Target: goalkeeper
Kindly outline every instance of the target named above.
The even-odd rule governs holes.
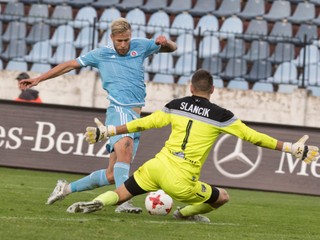
[[[304,145],[309,136],[304,136],[297,143],[282,142],[267,135],[256,131],[246,125],[235,117],[233,113],[210,102],[210,97],[214,90],[213,79],[209,72],[199,69],[192,77],[191,91],[192,96],[176,99],[166,104],[162,111],[157,111],[146,117],[132,121],[120,126],[105,126],[95,118],[98,127],[87,127],[86,140],[90,143],[94,143],[118,134],[142,131],[153,128],[160,128],[171,124],[172,132],[161,151],[152,159],[143,164],[133,175],[114,191],[108,191],[98,196],[93,201],[75,203],[66,210],[71,213],[81,212],[86,213],[93,212],[101,209],[105,206],[115,205],[126,201],[134,196],[148,192],[162,189],[174,199],[190,205],[174,211],[173,217],[179,220],[186,220],[204,222],[211,222],[208,218],[200,214],[207,213],[224,205],[229,199],[228,193],[224,189],[199,181],[201,169],[217,137],[222,133],[231,134],[258,146],[290,153],[299,159],[309,163],[319,157],[319,147]]]

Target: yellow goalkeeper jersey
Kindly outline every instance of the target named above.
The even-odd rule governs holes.
[[[211,103],[208,99],[196,96],[191,96],[173,100],[167,104],[161,111],[157,111],[146,117],[129,122],[127,126],[129,132],[141,131],[153,128],[161,128],[171,123],[172,131],[161,152],[167,155],[171,154],[187,160],[190,164],[190,168],[194,173],[194,168],[198,168],[200,174],[201,168],[218,136],[222,133],[227,133],[238,137],[259,146],[274,149],[276,148],[277,140],[265,134],[258,132],[247,126],[240,120],[236,118],[232,112],[228,110]]]

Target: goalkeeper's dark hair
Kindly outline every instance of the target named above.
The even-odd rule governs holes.
[[[206,92],[210,93],[212,89],[213,83],[213,78],[211,74],[206,70],[202,69],[200,69],[196,71],[192,77],[191,82],[193,86],[196,91]]]

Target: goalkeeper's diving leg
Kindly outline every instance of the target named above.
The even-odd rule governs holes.
[[[212,192],[211,196],[206,202],[199,204],[188,205],[182,208],[178,208],[178,209],[174,211],[173,216],[175,219],[180,220],[190,221],[201,222],[210,222],[210,219],[200,214],[202,214],[210,212],[222,206],[229,201],[229,197],[228,193],[224,189],[211,186],[212,190]]]

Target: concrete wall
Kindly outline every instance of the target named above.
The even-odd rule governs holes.
[[[320,127],[320,98],[313,96],[306,90],[302,89],[297,89],[293,94],[260,92],[249,90],[245,91],[222,88],[216,88],[211,100],[217,104],[230,110],[236,114],[240,119],[248,121],[314,127]],[[108,104],[105,91],[102,89],[99,77],[94,71],[84,71],[79,75],[65,75],[49,80],[38,85],[35,89],[39,90],[42,99],[44,103],[60,104],[78,106],[101,108],[105,108]],[[147,92],[146,107],[142,110],[145,112],[152,112],[163,107],[165,103],[174,98],[190,95],[189,86],[185,85],[164,84],[147,82]],[[15,99],[19,94],[19,90],[15,79],[19,72],[2,70],[0,73],[0,99]],[[37,76],[38,73],[29,72],[31,77]]]

